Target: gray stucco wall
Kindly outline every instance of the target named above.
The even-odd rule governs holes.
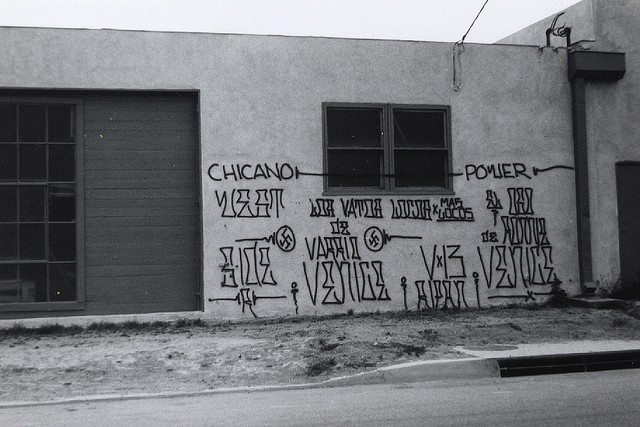
[[[436,43],[258,36],[78,30],[2,28],[0,34],[0,86],[69,89],[199,89],[200,95],[202,170],[205,311],[221,319],[255,315],[325,314],[334,312],[412,309],[445,305],[470,306],[540,300],[557,278],[570,293],[578,293],[574,182],[571,170],[555,169],[535,174],[534,169],[573,164],[569,83],[566,77],[566,52],[516,46],[466,45],[461,57],[462,90],[453,91],[452,44]],[[244,170],[255,171],[257,164],[282,167],[315,173],[323,172],[321,102],[355,102],[451,105],[453,171],[464,175],[454,177],[454,195],[323,197],[322,177],[234,179],[211,180],[208,171],[212,165],[250,165]],[[462,205],[473,213],[473,222],[441,222],[435,209],[430,219],[393,219],[393,206],[404,200],[429,200],[430,206]],[[522,244],[507,239],[501,217],[532,217],[539,233]],[[508,164],[512,171],[514,162],[526,167],[526,176],[489,177],[467,176],[463,173],[480,165]],[[365,218],[342,211],[342,204],[352,199],[379,199],[383,218]],[[339,236],[358,253],[318,255],[317,241]],[[393,236],[411,236],[417,239],[393,238],[374,251],[365,243],[365,233],[372,227]],[[312,217],[312,207],[318,198],[334,199],[335,217]],[[237,217],[247,195],[251,212],[268,212],[268,217],[250,218]],[[524,195],[532,209],[516,214],[519,196]],[[334,221],[345,221],[349,235],[335,235]],[[295,244],[275,239],[295,236]],[[492,232],[497,242],[486,241]],[[501,208],[491,206],[499,199]]]
[[[599,286],[607,287],[618,279],[620,271],[619,235],[615,167],[616,162],[629,161],[640,161],[640,128],[637,121],[640,116],[640,102],[638,97],[640,93],[640,52],[637,41],[640,31],[638,25],[640,21],[640,3],[636,0],[585,0],[568,9],[560,20],[579,34],[586,34],[592,42],[587,45],[591,50],[619,52],[625,52],[626,73],[622,80],[614,83],[587,82],[587,113],[592,247],[594,278]],[[553,17],[544,20],[500,41],[501,43],[536,44]],[[564,40],[555,38],[554,45],[563,45]],[[572,34],[572,42],[583,39]]]
[[[559,13],[564,12],[559,18],[556,24],[556,28],[565,25],[571,28],[571,42],[574,43],[580,41],[594,41],[596,38],[596,24],[595,20],[592,0],[584,0],[546,18],[512,34],[496,42],[500,44],[529,45],[546,46],[546,30],[550,27],[555,16]],[[566,39],[561,37],[551,36],[550,40],[551,46],[566,47]]]

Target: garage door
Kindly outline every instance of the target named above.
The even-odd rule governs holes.
[[[199,310],[200,306],[201,226],[197,97],[196,93],[174,93],[123,92],[119,93],[92,93],[83,95],[84,147],[84,226],[85,246],[86,314],[133,313]]]

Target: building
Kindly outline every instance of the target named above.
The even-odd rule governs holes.
[[[0,28],[0,173],[0,316],[5,318],[184,311],[204,311],[208,317],[229,318],[477,306],[545,300],[556,286],[574,294],[592,291],[597,284],[636,274],[639,205],[633,192],[640,168],[638,78],[638,49],[633,42],[640,13],[638,2],[586,0],[566,11],[574,47],[543,47],[548,20],[495,45],[294,37],[31,28]],[[579,132],[580,155],[574,159],[574,126]]]

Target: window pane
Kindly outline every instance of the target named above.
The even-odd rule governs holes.
[[[362,150],[328,150],[327,158],[328,168],[328,183],[329,187],[367,187],[382,188],[382,183],[381,176],[382,172],[383,150],[377,150],[366,151]]]
[[[45,228],[43,224],[19,224],[19,255],[21,259],[36,259],[40,260],[45,258]]]
[[[329,147],[378,147],[382,146],[382,129],[381,125],[382,109],[376,109],[334,108],[327,108],[326,112],[327,126],[327,143]]]
[[[76,251],[75,224],[59,224],[51,223],[49,226],[49,261],[75,261]]]
[[[4,104],[0,106],[0,142],[16,142],[16,138],[17,122],[16,118],[17,116],[17,110],[15,104]]]
[[[17,219],[17,187],[0,187],[0,222],[15,222]]]
[[[394,147],[428,147],[445,148],[445,113],[440,111],[399,110],[395,108],[393,113],[394,129]]]
[[[19,188],[19,199],[20,203],[19,207],[20,211],[19,218],[20,222],[43,222],[45,219],[45,186],[25,186]]]
[[[18,284],[17,275],[17,265],[0,265],[0,303],[6,303],[19,302]]]
[[[19,105],[19,140],[22,142],[46,142],[46,108],[42,105]]]
[[[0,144],[0,181],[17,181],[17,145]]]
[[[49,106],[48,127],[49,136],[48,141],[53,142],[70,142],[74,141],[73,114],[72,106]]]
[[[49,145],[49,181],[66,182],[73,182],[75,179],[75,145]]]
[[[76,269],[75,264],[50,264],[49,267],[50,280],[49,291],[49,301],[76,301]]]
[[[435,151],[431,150],[427,151],[411,150],[395,150],[394,154],[395,172],[395,183],[396,187],[446,187],[447,155],[447,151]]]
[[[30,145],[19,145],[19,173],[21,181],[25,181],[42,180],[46,179],[46,145],[43,144],[37,145],[28,144]]]
[[[21,302],[46,302],[47,290],[47,264],[22,264],[20,267],[20,286]]]
[[[75,221],[75,185],[55,184],[51,184],[49,187],[49,221],[61,222],[64,221]]]
[[[17,252],[18,243],[17,239],[18,233],[17,235],[18,226],[14,224],[8,225],[9,224],[0,225],[0,259],[4,260],[8,260],[17,259]]]

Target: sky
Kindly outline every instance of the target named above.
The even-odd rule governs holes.
[[[56,27],[73,28],[108,28],[138,30],[258,34],[409,40],[423,40],[453,42],[461,39],[484,4],[486,0],[0,0],[0,26]],[[575,4],[579,0],[490,0],[466,38],[465,42],[492,43],[516,31]]]

